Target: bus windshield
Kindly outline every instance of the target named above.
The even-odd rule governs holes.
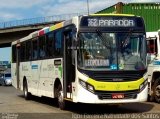
[[[110,33],[104,32],[98,31],[100,32],[88,32],[82,33],[84,32],[79,33],[79,40],[78,59],[78,67],[82,69],[91,70],[142,70],[146,69],[146,50],[145,35],[142,33],[130,33],[132,32],[124,33]]]

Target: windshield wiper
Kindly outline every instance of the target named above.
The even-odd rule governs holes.
[[[127,45],[129,41],[128,41],[132,33],[132,29],[131,28],[124,38],[125,39],[123,43],[122,42],[122,47],[125,47],[126,43]]]
[[[101,31],[100,30],[96,30],[96,32],[100,38],[102,42],[105,46],[106,48],[111,50],[111,45],[109,41],[109,39],[107,39],[103,36]]]

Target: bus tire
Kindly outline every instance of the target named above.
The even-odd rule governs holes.
[[[31,98],[31,93],[28,92],[28,85],[26,80],[24,81],[23,90],[25,99],[28,100]]]
[[[66,102],[63,97],[64,97],[63,94],[62,87],[60,83],[57,90],[57,91],[58,105],[61,110],[65,110],[66,108]]]
[[[154,98],[157,103],[160,103],[160,78],[156,79],[156,81],[154,83],[153,88],[153,92]]]
[[[147,101],[149,102],[153,102],[154,100],[154,96],[152,95],[148,95]]]

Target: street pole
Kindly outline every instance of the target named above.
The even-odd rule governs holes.
[[[89,14],[89,0],[87,0],[87,4],[88,16]]]

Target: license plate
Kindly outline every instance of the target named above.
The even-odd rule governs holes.
[[[123,99],[124,98],[124,94],[112,94],[112,99]]]

